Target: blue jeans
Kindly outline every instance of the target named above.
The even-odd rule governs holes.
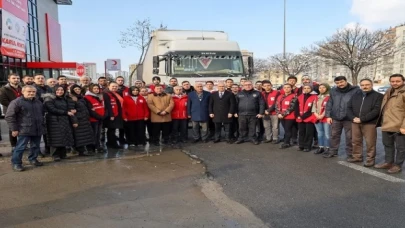
[[[315,125],[318,135],[318,145],[324,147],[330,147],[330,137],[331,133],[330,130],[331,129],[329,124],[328,123],[324,123],[318,122],[320,123],[316,123]]]
[[[28,157],[29,161],[34,161],[38,158],[37,157],[40,152],[40,145],[41,137],[43,136],[18,136],[17,139],[17,143],[15,149],[14,149],[11,161],[13,165],[21,165],[22,163],[22,158],[27,144],[31,141],[31,144],[30,153]]]

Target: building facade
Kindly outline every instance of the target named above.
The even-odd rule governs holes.
[[[10,73],[16,73],[21,76],[29,74],[32,75],[39,72],[44,74],[47,78],[59,76],[61,69],[69,69],[76,68],[76,63],[65,63],[62,61],[61,28],[58,22],[58,5],[72,5],[72,0],[24,0],[16,1],[0,0],[1,12],[0,20],[2,38],[10,38],[6,45],[4,39],[2,39],[0,58],[0,84],[7,84],[7,78]],[[14,43],[11,37],[6,33],[12,31],[22,32],[25,36],[25,49],[24,42],[17,43],[16,48],[12,53],[5,50],[9,45]]]

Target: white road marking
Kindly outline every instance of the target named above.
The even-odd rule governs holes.
[[[400,178],[399,178],[386,174],[368,168],[358,165],[344,161],[338,161],[338,164],[348,167],[373,176],[377,177],[384,180],[396,183],[405,183],[405,180]]]

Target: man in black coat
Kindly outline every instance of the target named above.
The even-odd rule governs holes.
[[[347,159],[348,162],[363,162],[363,136],[366,142],[367,152],[367,158],[364,166],[369,167],[374,166],[375,163],[377,134],[376,125],[380,112],[383,98],[383,95],[373,90],[373,82],[369,79],[361,79],[360,84],[361,90],[354,94],[347,105],[347,115],[352,122],[352,143],[353,147],[352,152],[352,158]]]
[[[224,125],[225,137],[228,143],[231,143],[230,127],[231,121],[232,123],[232,118],[235,112],[235,104],[236,106],[235,96],[230,92],[225,90],[225,83],[218,83],[217,87],[218,91],[213,93],[210,97],[209,104],[209,109],[210,117],[213,121],[215,125],[215,138],[214,143],[220,142],[221,130]]]
[[[3,114],[7,113],[7,109],[10,104],[12,100],[14,100],[22,95],[21,91],[22,89],[20,85],[19,86],[20,81],[20,77],[16,74],[13,73],[8,76],[8,84],[0,88],[0,102],[2,106],[3,104]],[[11,131],[9,131],[9,138],[12,149],[11,152],[12,154],[17,142],[17,137],[13,137]]]
[[[8,107],[5,118],[10,129],[13,137],[18,137],[16,146],[11,159],[14,171],[23,171],[22,160],[23,154],[27,144],[31,142],[30,154],[29,154],[28,158],[31,164],[35,166],[42,166],[42,163],[37,160],[37,157],[40,152],[40,145],[41,137],[44,133],[45,129],[44,130],[43,104],[39,100],[35,98],[36,92],[36,88],[33,86],[25,86],[22,90],[22,96],[12,101]]]
[[[260,91],[253,90],[253,85],[251,81],[246,81],[243,85],[243,90],[238,93],[236,97],[237,107],[237,114],[239,125],[239,139],[234,144],[240,144],[247,140],[251,141],[254,144],[258,146],[259,142],[256,135],[256,127],[258,119],[262,118],[264,114],[265,110],[265,104]]]

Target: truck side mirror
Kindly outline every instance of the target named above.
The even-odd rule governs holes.
[[[170,57],[166,57],[165,62],[166,63],[165,66],[165,72],[167,76],[169,76],[171,72],[172,66],[172,59]]]
[[[159,60],[159,56],[153,56],[153,68],[159,68],[159,62],[160,64]]]
[[[253,57],[249,56],[248,59],[248,69],[250,74],[254,73],[253,72],[254,66]]]

